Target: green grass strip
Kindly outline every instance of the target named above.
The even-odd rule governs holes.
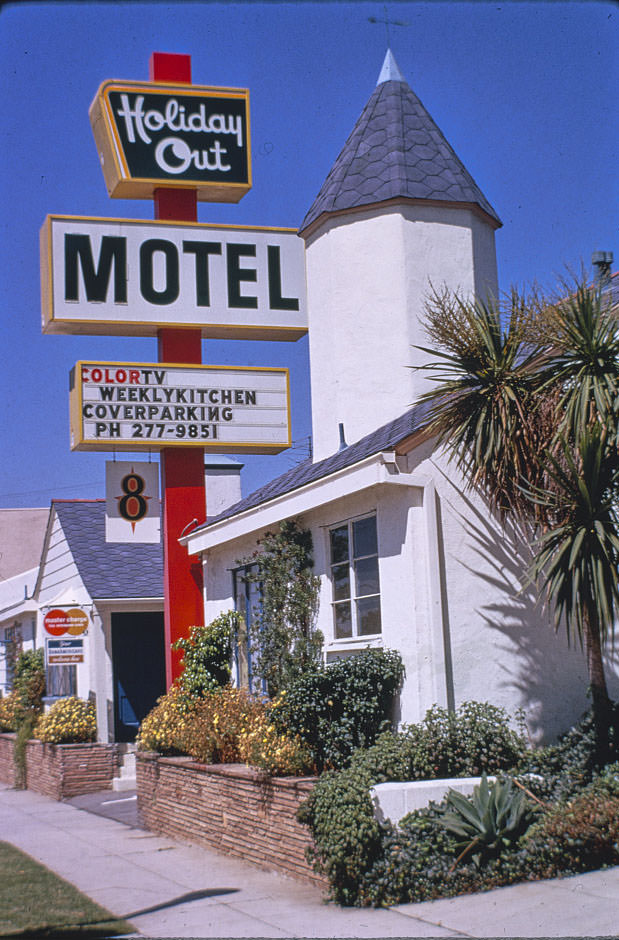
[[[84,895],[74,886],[7,842],[0,842],[0,937],[76,937],[92,939],[137,932],[128,921],[119,919]]]

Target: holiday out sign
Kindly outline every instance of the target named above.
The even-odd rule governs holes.
[[[240,368],[216,366],[93,362],[78,362],[70,374],[71,447],[75,450],[147,450],[183,446],[201,447],[219,453],[276,453],[290,446],[289,374],[286,368]]]
[[[111,197],[132,198],[152,198],[155,189],[162,186],[196,188],[198,200],[237,203],[251,187],[249,124],[249,92],[243,89],[215,88],[195,85],[106,81],[100,87],[91,106],[90,119],[108,192]]]
[[[49,215],[41,229],[42,324],[44,332],[126,335],[155,335],[161,327],[199,327],[206,338],[296,340],[307,331],[306,291],[304,245],[293,229],[139,221]]]

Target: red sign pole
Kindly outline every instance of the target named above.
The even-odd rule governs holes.
[[[190,626],[203,624],[202,570],[199,563],[193,563],[178,540],[184,529],[195,519],[203,522],[206,512],[204,457],[203,447],[165,448],[161,451],[161,471],[163,504],[166,684],[168,688],[180,673],[181,652],[172,652],[171,644],[188,634]],[[158,332],[158,362],[197,364],[202,363],[201,330],[165,328]],[[181,189],[161,187],[154,191],[155,219],[170,221],[197,221],[197,194],[195,189]],[[149,65],[149,81],[191,84],[191,59],[189,55],[153,53]]]

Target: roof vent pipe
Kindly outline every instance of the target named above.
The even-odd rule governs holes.
[[[338,426],[339,428],[339,443],[338,452],[339,452],[347,448],[347,444],[345,439],[344,430],[344,424],[340,422]]]
[[[614,257],[612,252],[596,251],[592,254],[592,263],[596,270],[594,277],[595,286],[602,290],[610,283],[611,277],[611,269]]]

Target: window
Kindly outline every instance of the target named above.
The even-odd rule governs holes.
[[[334,627],[334,635],[336,639],[373,635],[381,633],[380,600],[376,516],[370,516],[344,523],[330,530],[330,553]]]
[[[46,697],[69,697],[77,694],[76,670],[76,665],[52,665],[47,667],[46,674]]]
[[[260,607],[260,584],[256,582],[255,575],[258,569],[258,565],[245,565],[233,570],[233,590],[235,610],[243,616],[245,630],[244,635],[240,634],[235,645],[234,656],[235,661],[237,685],[255,691],[254,686],[256,681],[252,674],[251,652],[250,639],[256,615]]]

